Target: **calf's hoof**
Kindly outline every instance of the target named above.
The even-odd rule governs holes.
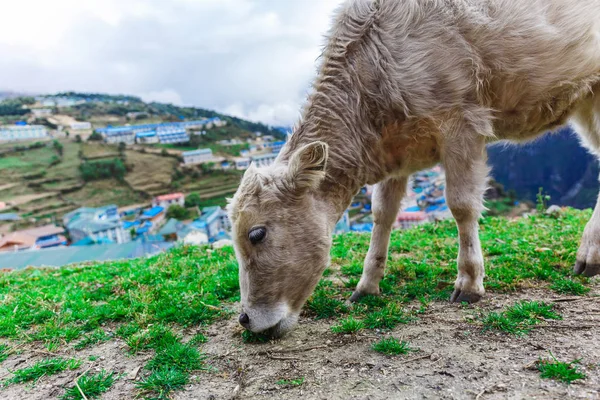
[[[367,294],[365,293],[363,293],[357,290],[355,290],[350,297],[348,301],[351,303],[355,303],[357,302]]]
[[[470,304],[478,302],[482,296],[479,294],[459,289],[455,289],[451,296],[450,301],[453,303],[459,303],[466,302]]]
[[[574,267],[574,273],[577,275],[582,275],[588,277],[592,277],[600,274],[600,264],[589,264],[585,262],[577,261]]]

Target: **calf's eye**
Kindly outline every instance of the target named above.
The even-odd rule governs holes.
[[[249,239],[252,244],[256,244],[260,242],[265,238],[266,234],[266,228],[264,227],[255,227],[250,230],[248,235]]]

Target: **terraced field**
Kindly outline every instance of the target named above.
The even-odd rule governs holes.
[[[179,163],[176,158],[129,150],[125,152],[126,163],[130,169],[126,175],[125,182],[110,179],[88,182],[81,181],[79,168],[82,156],[90,160],[119,157],[117,146],[91,142],[77,143],[71,140],[61,139],[63,154],[61,162],[56,163],[57,152],[52,146],[25,151],[9,154],[0,158],[0,174],[7,179],[0,186],[0,200],[14,205],[7,210],[19,212],[28,218],[49,219],[59,217],[80,206],[99,206],[112,203],[121,206],[148,202],[151,197],[173,191],[198,192],[203,199],[214,199],[221,204],[224,196],[232,194],[236,189],[241,175],[238,171],[226,172],[216,171],[208,175],[201,175],[197,178],[185,177],[179,181],[178,186],[173,185],[174,174]]]

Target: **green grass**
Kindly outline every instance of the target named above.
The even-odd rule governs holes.
[[[365,327],[369,329],[392,329],[399,324],[405,324],[415,319],[403,310],[398,303],[390,302],[379,310],[368,312],[364,322]]]
[[[190,345],[195,346],[208,342],[208,338],[202,333],[201,332],[196,334],[190,339],[189,343]]]
[[[562,319],[561,316],[552,310],[552,306],[542,302],[533,301],[529,302],[523,301],[506,308],[502,313],[492,312],[483,317],[483,323],[484,331],[489,330],[497,330],[516,335],[522,335],[528,333],[536,325],[546,319],[554,319],[552,320]]]
[[[206,338],[201,333],[182,343],[187,331],[206,332],[206,328],[219,319],[230,318],[234,310],[231,304],[239,300],[238,271],[234,252],[231,247],[208,252],[206,248],[183,246],[151,258],[101,263],[83,267],[68,266],[57,269],[30,269],[0,274],[0,336],[7,347],[0,347],[0,359],[19,343],[26,357],[28,345],[43,346],[53,352],[84,348],[93,349],[113,333],[128,345],[122,351],[133,357],[142,355],[149,358],[141,372],[138,394],[166,398],[189,381],[191,372],[211,368],[199,348]],[[359,278],[370,239],[368,235],[346,234],[334,237],[331,253],[332,264],[327,279],[322,280],[304,308],[306,318],[328,320],[334,332],[351,333],[362,329],[387,331],[414,320],[427,311],[427,303],[448,300],[456,276],[457,232],[453,220],[427,224],[410,230],[392,232],[389,258],[385,276],[380,285],[382,296],[366,296],[350,308],[345,304]],[[511,221],[501,218],[486,217],[481,220],[481,235],[486,264],[486,288],[488,297],[532,287],[581,296],[589,290],[589,278],[572,278],[572,270],[581,234],[591,211],[568,210],[555,217],[537,216]],[[504,310],[482,316],[482,328],[523,335],[544,320],[560,318],[549,304],[524,301]],[[238,346],[265,342],[269,338],[243,331]],[[224,179],[224,176],[206,176],[207,180]]]
[[[74,349],[80,350],[97,343],[106,341],[110,339],[110,336],[105,333],[101,328],[100,328],[84,336],[78,343],[74,345]]]
[[[176,368],[182,371],[191,371],[205,369],[203,362],[205,358],[196,348],[190,345],[177,342],[159,349],[156,353],[155,357],[147,363],[146,368],[150,370],[157,370],[164,366]]]
[[[316,319],[322,319],[334,317],[344,313],[348,311],[348,308],[341,299],[335,297],[339,295],[339,293],[330,282],[325,281],[321,281],[317,287],[314,293],[308,301],[306,306],[314,315]]]
[[[7,359],[9,357],[10,353],[10,348],[8,345],[0,343],[0,363],[1,363]]]
[[[33,381],[36,381],[43,376],[48,376],[57,374],[68,369],[75,370],[81,365],[81,361],[74,359],[66,359],[59,357],[55,358],[47,358],[40,361],[31,366],[13,371],[14,376],[5,382],[8,384],[15,384]]]
[[[136,387],[146,394],[153,394],[155,399],[164,399],[166,400],[171,398],[169,395],[172,391],[180,389],[189,382],[189,374],[183,372],[176,368],[163,366],[147,377],[136,383]]]
[[[558,279],[549,287],[557,293],[565,294],[581,296],[584,295],[590,291],[590,288],[586,287],[581,283],[573,280],[567,279]]]
[[[355,319],[355,318],[351,316],[338,322],[340,323],[331,327],[332,332],[337,333],[355,333],[359,331],[365,327],[365,325],[363,321]]]
[[[86,399],[93,399],[100,398],[101,394],[107,391],[112,386],[116,379],[115,373],[109,373],[103,370],[95,374],[86,373],[77,379],[77,383],[79,387],[73,386],[67,389],[65,393],[61,398],[63,400],[80,400],[84,399],[81,392],[84,394]]]
[[[372,345],[372,349],[377,352],[388,355],[403,355],[415,350],[411,348],[408,342],[401,341],[393,337],[389,337],[380,340]]]
[[[253,344],[261,343],[265,343],[269,341],[270,339],[271,338],[266,335],[264,335],[259,333],[255,333],[253,332],[248,330],[244,330],[241,334],[242,341],[245,343]]]
[[[552,359],[542,360],[541,358],[538,364],[538,368],[541,378],[552,379],[570,384],[573,381],[586,378],[586,375],[578,370],[577,365],[581,362],[578,360],[568,363],[559,361],[551,354]]]
[[[300,386],[305,383],[305,378],[303,377],[298,377],[300,378],[290,379],[282,379],[276,382],[277,385],[286,386]]]

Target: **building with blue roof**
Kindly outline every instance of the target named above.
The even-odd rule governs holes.
[[[208,148],[200,149],[190,151],[182,152],[182,156],[184,160],[184,164],[189,165],[200,164],[208,162],[212,162],[214,158],[213,155],[212,150]]]
[[[278,154],[286,143],[285,141],[276,141],[271,144],[271,149],[273,153]]]
[[[0,126],[0,141],[14,141],[35,139],[39,139],[47,137],[48,133],[46,127],[42,125],[29,125],[25,124],[25,125]]]
[[[251,162],[257,167],[263,167],[268,166],[274,163],[277,157],[277,154],[273,153],[269,153],[269,154],[258,155],[254,156],[251,157]]]
[[[103,207],[95,208],[83,207],[66,214],[63,218],[63,223],[69,233],[72,243],[78,242],[88,237],[93,242],[97,243],[105,239],[115,243],[125,243],[131,240],[129,231],[124,228],[116,204]]]
[[[220,239],[218,239],[224,233],[226,233],[232,228],[226,212],[220,206],[214,206],[212,207],[206,207],[202,208],[202,215],[190,224],[192,229],[204,231],[206,234],[210,243]]]
[[[114,127],[110,126],[96,129],[96,131],[104,136],[107,143],[115,143],[123,142],[127,144],[133,144],[138,134],[155,131],[159,141],[162,143],[181,143],[189,141],[188,129],[196,129],[209,128],[213,126],[223,126],[225,122],[216,117],[210,119],[187,121],[144,124],[121,126]]]
[[[135,141],[139,144],[154,144],[159,142],[159,137],[154,129],[149,131],[145,132],[139,132],[135,134]]]
[[[339,234],[349,232],[351,223],[350,222],[349,213],[347,209],[343,214],[339,221],[337,223],[334,229],[334,234]]]
[[[185,127],[163,127],[161,128],[157,128],[156,132],[157,132],[159,142],[163,144],[185,143],[189,141],[189,135],[187,132]]]
[[[136,228],[136,235],[144,235],[148,233],[153,232],[161,225],[165,218],[166,214],[164,207],[159,206],[155,206],[144,211],[141,215],[138,220],[140,222],[139,227]]]

